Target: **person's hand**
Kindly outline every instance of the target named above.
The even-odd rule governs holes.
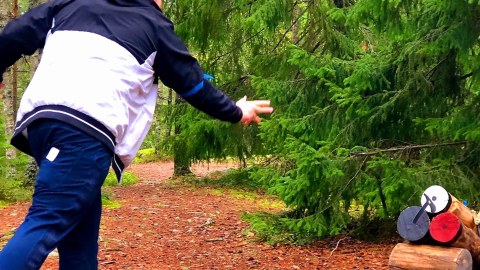
[[[271,114],[273,111],[273,107],[270,106],[270,100],[259,100],[247,101],[247,97],[245,96],[235,103],[241,109],[243,114],[242,118],[240,122],[248,126],[251,122],[260,123],[262,119],[257,114]]]

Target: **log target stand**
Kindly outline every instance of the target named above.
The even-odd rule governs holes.
[[[463,270],[480,269],[480,238],[477,224],[478,220],[476,214],[442,187],[435,185],[426,189],[421,198],[421,206],[411,206],[402,211],[397,221],[397,230],[399,234],[405,241],[396,245],[390,254],[389,265],[389,270]]]

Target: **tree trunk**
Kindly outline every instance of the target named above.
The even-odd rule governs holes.
[[[172,114],[171,116],[173,109],[172,111],[173,105],[173,90],[169,88],[168,90],[167,109],[165,116],[170,119],[172,118]],[[172,126],[171,121],[167,121],[166,134],[166,138],[169,138],[171,135]]]
[[[165,111],[164,96],[163,98],[164,92],[164,88],[162,84],[158,84],[158,91],[154,116],[154,121],[152,127],[152,131],[154,132],[153,141],[153,145],[155,150],[155,154],[158,154],[158,150],[160,149],[161,135],[163,122],[162,124],[162,115],[164,115]]]
[[[28,163],[25,169],[24,176],[25,174],[25,180],[23,184],[25,186],[34,186],[36,176],[38,171],[38,167],[34,158],[33,157],[29,157]],[[41,54],[41,50],[37,50],[33,55],[25,57],[29,71],[30,79],[32,78],[40,62]],[[47,0],[28,0],[29,8],[31,9],[43,3],[47,2]],[[24,93],[18,93],[19,97]]]
[[[174,161],[174,169],[173,176],[175,177],[187,175],[192,173],[189,167],[190,167],[191,163],[186,150],[185,146],[185,142],[180,141],[176,138],[174,143],[174,147],[173,151],[174,151],[173,157]],[[184,101],[179,95],[176,95],[175,104],[176,109],[175,112],[175,126],[174,131],[176,136],[181,133],[181,126],[177,120],[179,116],[183,114],[185,110],[185,106]]]
[[[12,102],[13,120],[12,120],[15,124],[16,119],[18,94],[18,65],[19,64],[15,63],[12,68]],[[13,0],[13,6],[12,17],[14,18],[18,17],[18,0]]]
[[[9,137],[9,135],[6,130],[1,130],[2,134],[0,136],[2,140],[0,145],[0,168],[1,178],[5,175],[8,170],[7,166],[7,162],[5,158],[6,152],[5,144]],[[9,12],[9,1],[0,1],[0,29],[3,29],[9,20],[10,17]],[[3,80],[4,87],[0,93],[0,99],[3,107],[4,101],[4,93],[3,93],[6,89],[9,82],[9,72],[5,72],[3,75],[4,81]],[[6,125],[8,120],[6,115],[2,114],[0,117],[1,122],[0,125]],[[5,109],[1,112],[5,113]],[[2,192],[0,189],[0,197]]]
[[[386,202],[386,198],[383,191],[382,184],[382,178],[380,176],[376,176],[377,183],[379,195],[380,197],[385,216],[388,216],[388,211]]]
[[[14,107],[15,102],[14,99],[14,90],[13,90],[15,81],[12,76],[12,69],[8,69],[3,75],[3,85],[4,83],[3,92],[3,113],[5,124],[5,133],[8,140],[13,133],[14,127],[15,110]],[[10,1],[0,1],[0,13],[1,22],[2,29],[13,16],[14,12],[10,4]],[[7,159],[12,159],[16,157],[16,152],[14,148],[6,148],[6,154]],[[7,171],[8,175],[16,173],[14,171],[12,172],[10,167]]]

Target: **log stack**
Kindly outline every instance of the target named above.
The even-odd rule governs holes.
[[[406,240],[406,243],[397,244],[390,255],[389,264],[389,270],[419,270],[442,269],[446,270],[455,269],[477,269],[480,264],[480,240],[477,215],[465,205],[446,191],[443,187],[436,185],[426,189],[421,198],[421,206],[411,206],[402,211],[397,221],[397,230],[401,237]]]

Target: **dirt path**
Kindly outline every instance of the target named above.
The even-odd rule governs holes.
[[[240,219],[241,213],[259,210],[268,211],[279,211],[275,204],[266,202],[264,197],[245,197],[222,193],[210,188],[201,188],[195,189],[181,185],[177,186],[164,183],[173,173],[173,166],[170,162],[133,165],[129,170],[138,175],[141,180],[137,185],[129,187],[113,187],[106,190],[111,199],[119,202],[121,206],[117,208],[104,208],[100,236],[99,269],[178,269],[182,270],[197,269],[387,269],[388,257],[396,242],[378,244],[363,242],[347,238],[341,238],[323,241],[307,247],[275,246],[254,242],[246,231],[248,224]],[[21,222],[28,207],[25,202],[0,209],[0,236],[10,231]],[[206,174],[210,171],[225,169],[226,165],[194,166],[193,171],[198,175]],[[54,253],[47,260],[41,270],[58,269],[58,257]]]

